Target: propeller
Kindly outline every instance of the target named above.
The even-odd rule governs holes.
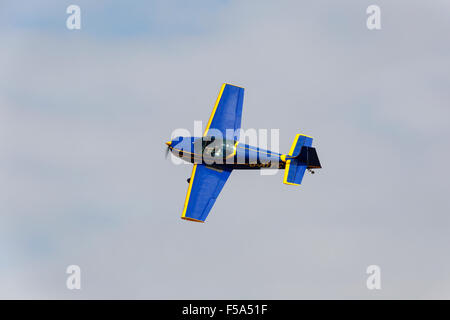
[[[165,158],[166,160],[168,156],[170,151],[171,141],[167,141],[169,142],[166,142],[167,147],[165,153]]]
[[[169,154],[170,149],[169,148],[168,146],[165,150],[165,159],[167,159]]]

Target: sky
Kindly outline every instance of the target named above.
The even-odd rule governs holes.
[[[2,1],[0,10],[0,299],[45,299],[450,299],[450,202],[449,198],[450,126],[450,26],[448,1],[240,1],[38,1]],[[242,128],[280,129],[280,152],[287,152],[297,132],[312,136],[323,168],[314,175],[306,174],[300,188],[282,184],[283,172],[263,177],[256,171],[234,171],[204,224],[192,223],[180,219],[192,166],[176,165],[164,157],[165,143],[176,128],[194,130],[194,121],[207,122],[220,87],[224,81],[245,87]],[[81,290],[66,289],[66,267],[75,264],[81,267]],[[73,3],[81,7],[81,30],[66,29],[67,7]],[[368,30],[366,8],[374,3],[381,8],[381,30]],[[381,290],[368,290],[366,268],[375,264],[381,269]]]

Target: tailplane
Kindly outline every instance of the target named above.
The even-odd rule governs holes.
[[[302,181],[304,174],[307,169],[314,173],[311,169],[315,169],[322,168],[318,157],[315,148],[311,147],[313,139],[312,137],[301,134],[297,134],[291,147],[289,154],[281,156],[282,161],[286,162],[284,178],[283,183],[291,185],[300,185]]]

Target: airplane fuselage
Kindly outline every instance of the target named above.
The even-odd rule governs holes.
[[[234,169],[257,169],[272,168],[285,169],[285,162],[281,160],[282,154],[243,143],[232,140],[211,141],[209,137],[178,137],[167,143],[168,146],[173,155],[178,157],[187,162],[207,165],[212,167]]]

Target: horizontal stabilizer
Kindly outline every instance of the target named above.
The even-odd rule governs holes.
[[[300,185],[302,181],[305,172],[308,167],[308,160],[311,156],[311,163],[318,164],[318,157],[316,162],[314,158],[314,153],[317,158],[317,155],[314,148],[310,148],[313,140],[312,137],[300,134],[297,134],[291,147],[289,153],[286,158],[286,164],[284,178],[283,183],[291,185]]]

